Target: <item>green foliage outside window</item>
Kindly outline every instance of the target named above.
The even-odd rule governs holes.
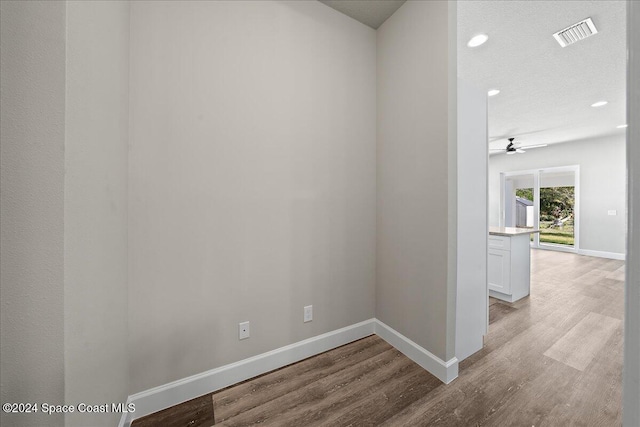
[[[574,191],[574,187],[551,187],[540,189],[540,220],[549,220],[565,218],[573,215],[574,203],[575,198]],[[529,188],[527,189],[516,189],[516,196],[533,201],[533,190]]]
[[[572,245],[574,244],[574,222],[573,220],[575,196],[574,187],[550,187],[540,189],[540,243],[546,243]],[[516,189],[516,196],[533,201],[533,188]]]

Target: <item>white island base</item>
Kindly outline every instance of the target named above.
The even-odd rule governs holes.
[[[489,231],[488,246],[488,283],[490,296],[508,302],[514,302],[529,295],[530,291],[530,234],[540,231],[531,229],[506,227],[490,227]]]

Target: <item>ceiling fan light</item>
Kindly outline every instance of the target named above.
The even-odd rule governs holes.
[[[506,154],[509,155],[515,154],[517,152],[514,150],[512,151],[507,151]]]

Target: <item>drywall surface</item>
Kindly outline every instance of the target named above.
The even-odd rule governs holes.
[[[443,360],[453,357],[453,344],[448,345],[448,320],[448,307],[456,300],[448,295],[448,221],[449,101],[448,97],[449,75],[448,2],[407,2],[377,30],[377,196],[376,317]]]
[[[487,98],[486,91],[477,88],[462,80],[458,80],[458,106],[457,195],[458,199],[457,246],[457,293],[456,316],[456,357],[460,362],[483,347],[483,335],[487,334],[488,314],[487,259],[488,241],[487,214],[488,216],[487,171],[488,163]]]
[[[627,243],[624,344],[623,407],[623,426],[628,427],[640,425],[640,82],[637,77],[640,73],[640,4],[633,1],[627,1],[628,58],[627,71],[627,119],[628,127],[626,151],[627,157],[628,210],[629,220]]]
[[[530,150],[523,154],[509,155],[500,154],[490,156],[489,165],[489,200],[490,212],[489,221],[490,225],[498,225],[500,212],[500,172],[507,172],[540,168],[576,165],[580,165],[580,238],[579,243],[580,249],[621,254],[625,254],[626,211],[625,136],[622,130],[618,136],[559,144]],[[617,216],[608,215],[609,210],[617,210]]]
[[[375,31],[318,2],[159,2],[134,2],[131,6],[131,32],[129,202],[129,310],[130,394],[153,387],[374,317],[375,279],[375,210],[376,70]],[[238,322],[250,321],[250,339],[238,341]],[[313,305],[313,322],[303,323],[304,305]]]
[[[129,14],[129,2],[93,2],[72,1],[67,3],[67,58],[66,81],[65,204],[64,214],[65,236],[65,401],[69,404],[100,404],[125,402],[128,394],[127,317],[127,167],[128,143]],[[66,426],[112,426],[117,424],[120,413],[75,413],[66,415]]]
[[[63,226],[64,168],[65,32],[65,2],[1,1],[0,5],[1,51],[0,81],[1,93],[1,168],[0,215],[1,219],[0,316],[0,374],[2,403],[34,402],[64,404],[64,325],[63,320],[64,230]],[[63,415],[29,414],[8,414],[3,411],[0,415],[1,426],[59,426],[64,424]]]

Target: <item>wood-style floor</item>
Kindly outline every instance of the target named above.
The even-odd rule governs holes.
[[[532,250],[531,296],[512,304],[493,299],[490,303],[490,325],[484,348],[461,363],[459,377],[446,386],[375,335],[219,391],[134,421],[133,427],[162,426],[247,426],[256,424],[274,426],[553,426],[621,426],[623,285],[625,264],[621,261],[581,256],[568,253]]]

